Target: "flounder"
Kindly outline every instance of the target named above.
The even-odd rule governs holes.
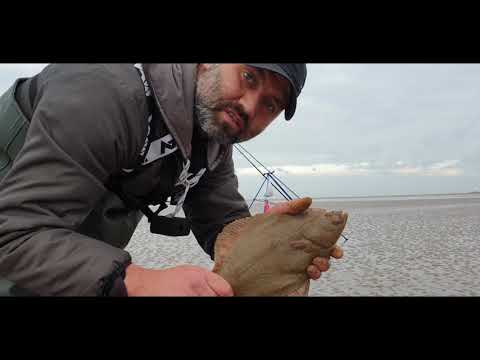
[[[213,270],[227,280],[232,287],[236,296],[287,296],[306,286],[308,291],[309,279],[306,270],[315,257],[328,257],[346,225],[348,213],[341,211],[328,211],[324,209],[309,209],[299,215],[275,214],[259,214],[238,220],[225,227],[217,239],[215,246],[215,264]]]

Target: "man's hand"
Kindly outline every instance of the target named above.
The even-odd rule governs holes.
[[[129,296],[233,296],[233,290],[226,280],[219,275],[201,267],[196,266],[184,265],[163,270],[158,270],[148,269],[132,264],[126,268],[125,284]]]
[[[307,210],[311,206],[312,202],[312,198],[304,198],[300,199],[296,199],[286,202],[280,203],[272,207],[267,213],[287,214],[294,215],[299,214]],[[329,267],[330,267],[329,258],[316,257],[313,261],[311,265],[307,269],[307,273],[310,278],[314,280],[318,280],[321,276],[322,273],[328,271]],[[343,257],[343,249],[336,244],[331,253],[331,257],[338,259]]]

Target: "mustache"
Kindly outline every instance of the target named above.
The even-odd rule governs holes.
[[[230,101],[223,101],[219,103],[212,109],[215,111],[220,111],[229,108],[235,111],[238,115],[244,122],[245,124],[245,128],[249,127],[248,126],[249,121],[249,117],[248,115],[241,104]]]

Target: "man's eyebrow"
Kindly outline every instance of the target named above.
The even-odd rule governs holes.
[[[261,68],[251,67],[253,70],[253,71],[257,73],[261,79],[261,80],[263,84],[266,80],[266,70]]]

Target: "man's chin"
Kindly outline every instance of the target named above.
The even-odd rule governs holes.
[[[221,145],[226,145],[224,146],[232,145],[239,142],[238,141],[236,138],[228,138],[222,137],[224,138],[218,138],[214,139],[214,141]]]
[[[226,124],[222,124],[219,118],[215,116],[214,121],[211,117],[210,121],[205,121],[202,127],[203,132],[209,140],[213,141],[222,145],[230,145],[238,142],[239,134],[232,129]]]
[[[234,132],[234,134],[228,126],[224,126],[219,132],[218,137],[218,142],[224,145],[230,145],[236,143],[238,140],[240,135],[236,132]]]
[[[214,134],[210,133],[208,136],[209,140],[213,141],[221,145],[230,145],[236,142],[237,142],[237,138],[231,136],[224,133],[215,132]]]

